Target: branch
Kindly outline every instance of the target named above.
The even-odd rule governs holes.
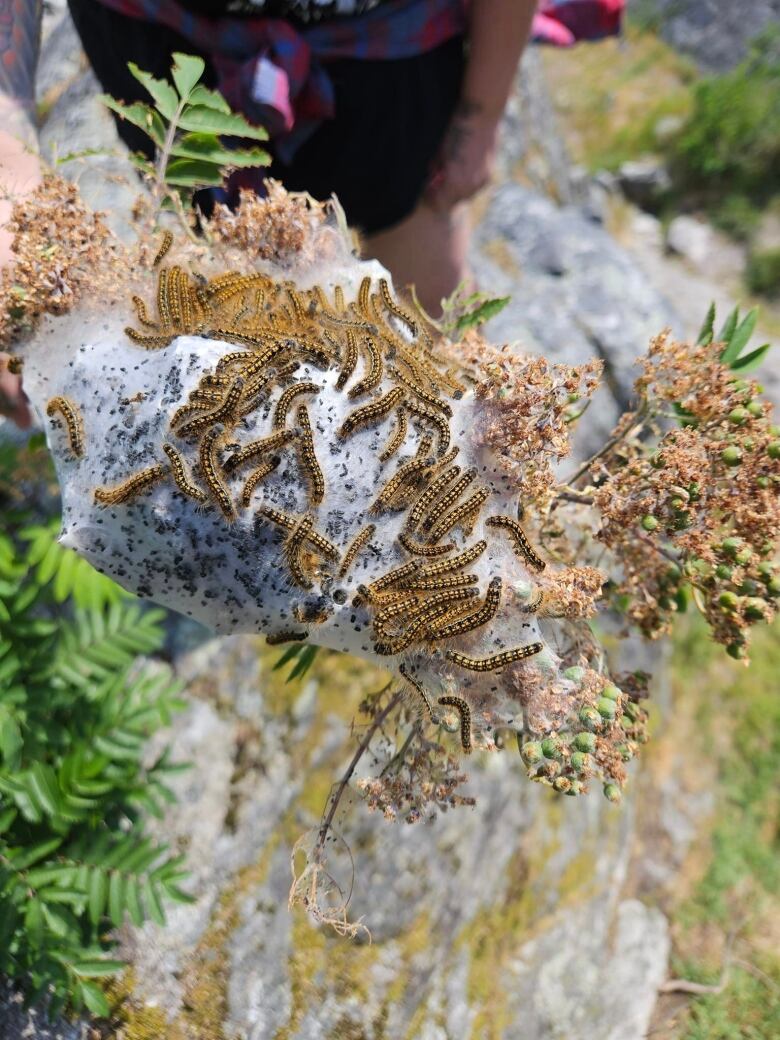
[[[331,827],[337,809],[345,790],[349,783],[360,759],[367,750],[374,735],[388,717],[401,701],[403,697],[403,690],[398,690],[393,696],[380,714],[376,716],[366,730],[332,798],[329,810],[323,821],[319,831],[317,842],[313,851],[313,858],[317,861],[321,860],[327,835]]]
[[[643,400],[635,414],[636,419],[635,423],[621,432],[613,436],[593,455],[582,464],[568,481],[568,485],[572,485],[588,472],[596,461],[613,449],[616,445],[641,428],[649,413],[649,408],[647,400]]]

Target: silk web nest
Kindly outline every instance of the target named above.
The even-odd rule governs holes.
[[[391,670],[429,721],[459,731],[463,751],[496,747],[508,730],[516,733],[530,777],[567,794],[581,793],[592,777],[603,781],[608,797],[618,797],[626,761],[642,739],[643,712],[576,648],[570,624],[592,612],[603,578],[595,570],[552,564],[522,524],[524,500],[546,495],[551,460],[568,451],[560,407],[574,388],[587,394],[596,382],[593,368],[571,369],[491,346],[475,334],[454,345],[395,293],[386,270],[354,258],[348,235],[331,210],[272,185],[268,199],[246,198],[238,214],[218,210],[201,241],[163,231],[125,251],[81,204],[73,188],[51,177],[16,217],[17,280],[26,284],[27,312],[8,318],[24,367],[25,386],[54,456],[63,499],[62,541],[131,591],[198,620],[219,633],[263,632],[271,642],[305,641],[366,658]],[[45,243],[57,242],[53,260],[44,258]]]

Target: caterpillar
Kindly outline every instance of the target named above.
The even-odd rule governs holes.
[[[214,426],[207,430],[200,443],[199,451],[200,469],[212,495],[227,520],[231,521],[235,519],[235,509],[227,487],[221,478],[215,458],[215,451],[218,439],[224,434],[221,426]]]
[[[299,435],[297,430],[289,429],[283,429],[247,444],[235,451],[224,462],[223,469],[226,474],[231,474],[249,461],[283,446],[293,440]]]
[[[182,284],[183,273],[178,266],[173,266],[168,273],[168,303],[171,316],[171,322],[174,328],[180,328],[182,323]]]
[[[460,720],[460,730],[461,744],[463,749],[466,753],[470,753],[472,749],[471,732],[471,711],[467,702],[462,698],[457,696],[447,695],[438,698],[438,704],[444,706],[452,706],[459,712]]]
[[[436,593],[427,600],[421,610],[411,616],[409,626],[397,637],[387,642],[378,642],[374,644],[374,651],[381,656],[393,656],[402,652],[424,633],[429,625],[450,610],[453,603],[471,598],[477,594],[474,589],[455,589]]]
[[[428,406],[413,400],[409,400],[407,404],[409,411],[433,424],[436,428],[439,434],[439,445],[440,451],[446,452],[450,445],[451,437],[448,421],[441,412]]]
[[[474,513],[480,509],[489,496],[490,492],[488,488],[481,488],[474,492],[469,498],[446,514],[441,520],[434,525],[429,534],[429,541],[435,542],[457,525],[462,523]]]
[[[169,270],[163,267],[160,272],[158,280],[157,297],[157,304],[158,312],[162,326],[166,329],[170,328],[171,322],[171,316],[168,301],[168,288]]]
[[[543,650],[543,645],[540,641],[523,646],[514,648],[510,650],[501,652],[485,658],[476,658],[465,655],[453,650],[447,650],[445,656],[456,665],[462,668],[477,672],[486,672],[495,670],[517,661],[522,660],[539,653]]]
[[[386,483],[375,501],[370,508],[370,512],[379,512],[384,508],[389,507],[393,499],[401,488],[412,479],[431,465],[431,460],[419,454],[400,466],[396,472]]]
[[[434,394],[427,391],[416,380],[405,375],[400,369],[395,366],[389,366],[389,370],[393,376],[397,379],[409,390],[419,398],[424,403],[434,408],[438,408],[446,417],[451,418],[453,413],[450,405],[446,402],[441,400]]]
[[[240,376],[233,383],[224,398],[221,404],[211,411],[194,417],[179,427],[177,435],[184,438],[201,431],[206,427],[221,423],[230,424],[231,420],[235,420],[235,414],[243,391],[244,381]]]
[[[301,550],[309,532],[314,524],[310,514],[305,514],[298,521],[286,540],[284,547],[284,552],[294,583],[307,590],[313,588],[313,583],[304,572],[303,566],[300,556]]]
[[[386,573],[368,586],[369,598],[373,598],[377,594],[387,589],[408,577],[410,577],[418,571],[420,567],[418,561],[412,560]]]
[[[136,295],[132,295],[131,301],[136,311],[137,318],[140,323],[148,328],[157,329],[157,324],[149,317],[146,305],[142,298]]]
[[[347,416],[338,432],[341,438],[347,437],[359,427],[383,418],[404,399],[404,390],[399,387],[395,387],[381,397],[369,403],[358,408]]]
[[[354,372],[358,358],[358,349],[356,336],[352,330],[347,330],[346,334],[347,344],[347,348],[343,364],[335,385],[337,390],[342,390]]]
[[[147,350],[152,350],[161,349],[170,345],[173,336],[161,333],[156,335],[143,334],[129,326],[124,329],[125,333],[133,342]]]
[[[336,285],[334,289],[334,304],[337,311],[342,312],[345,310],[345,302],[343,289],[341,285]]]
[[[403,662],[399,667],[399,672],[407,683],[411,685],[421,698],[424,704],[430,718],[433,723],[438,723],[439,719],[433,708],[432,703],[427,693],[421,683],[413,676],[408,672]]]
[[[174,237],[170,230],[165,229],[163,232],[162,241],[158,250],[158,251],[153,260],[152,266],[157,267],[165,256],[173,243]]]
[[[335,560],[339,560],[340,554],[335,545],[312,528],[306,532],[306,540],[313,545],[325,556]],[[272,507],[261,507],[258,511],[258,515],[263,516],[279,526],[289,531],[294,530],[298,519]]]
[[[419,591],[441,591],[448,589],[471,586],[479,581],[478,576],[473,574],[462,574],[428,579],[419,577],[406,580],[400,584],[399,589],[411,589]]]
[[[84,438],[83,420],[77,406],[67,398],[62,396],[56,396],[49,400],[46,410],[47,416],[52,417],[58,412],[61,414],[67,428],[70,449],[73,455],[78,458],[83,456],[85,447]]]
[[[266,645],[270,646],[274,646],[289,642],[294,642],[305,641],[310,636],[308,631],[283,630],[279,632],[266,635]]]
[[[384,638],[386,634],[385,627],[387,622],[398,616],[419,606],[420,602],[419,596],[415,595],[399,595],[398,597],[384,605],[380,611],[374,616],[374,627],[378,637]]]
[[[371,277],[364,277],[361,282],[358,294],[358,306],[363,315],[367,317],[371,317],[370,308],[370,301],[371,281]]]
[[[310,382],[299,382],[284,390],[278,401],[274,411],[272,425],[275,430],[284,427],[289,409],[296,396],[306,393],[315,393],[321,389],[317,384]]]
[[[455,543],[447,543],[443,545],[437,545],[433,546],[425,545],[416,541],[407,532],[401,532],[398,536],[399,542],[406,550],[414,555],[418,555],[426,557],[435,557],[443,555],[455,549]]]
[[[94,490],[94,500],[101,505],[113,505],[122,503],[137,493],[164,477],[166,472],[166,467],[161,464],[155,464],[132,475],[120,484],[112,488],[99,487]]]
[[[506,529],[510,534],[514,544],[515,553],[523,558],[533,568],[538,571],[545,570],[546,564],[535,552],[519,523],[513,517],[501,515],[488,518],[485,522],[487,526]]]
[[[449,621],[445,619],[442,625],[431,630],[430,635],[431,639],[435,641],[449,639],[476,629],[490,622],[499,610],[502,590],[502,579],[498,576],[490,581],[484,603],[475,610],[464,616]]]
[[[376,529],[375,524],[369,524],[358,532],[349,545],[345,553],[338,571],[338,577],[344,577],[357,556],[370,540]]]
[[[421,525],[423,530],[428,530],[433,527],[437,519],[441,519],[448,509],[453,506],[476,477],[478,472],[476,468],[472,467],[466,471],[454,485],[440,498],[435,502],[435,509],[430,510],[423,520]]]
[[[324,498],[325,490],[325,482],[323,472],[317,459],[314,443],[312,430],[306,406],[302,405],[298,409],[296,414],[300,435],[300,442],[301,454],[304,467],[307,472],[311,485],[311,491],[310,496],[312,504],[320,504]]]
[[[410,531],[416,529],[421,522],[427,510],[445,490],[450,483],[462,472],[457,464],[444,470],[429,486],[422,494],[413,507],[405,524]]]
[[[188,476],[182,456],[172,444],[164,443],[161,447],[170,460],[174,480],[179,490],[184,494],[202,503],[207,500],[206,494],[197,487]]]
[[[366,336],[363,341],[365,346],[369,361],[368,371],[365,377],[357,383],[347,394],[351,400],[373,390],[381,383],[384,373],[382,357],[374,339],[370,336]]]
[[[397,420],[396,425],[379,457],[381,463],[389,460],[401,446],[405,440],[408,432],[408,421],[407,414],[404,408],[400,407],[397,411]]]
[[[382,301],[389,312],[404,323],[409,329],[413,337],[417,337],[418,329],[416,321],[405,311],[399,306],[391,294],[387,280],[381,279],[379,283]]]
[[[222,375],[226,369],[236,364],[244,365],[245,363],[254,361],[257,357],[256,352],[242,351],[228,353],[222,356],[217,363],[215,371],[217,375]]]
[[[472,546],[465,549],[455,557],[435,563],[425,565],[421,568],[419,576],[426,579],[440,577],[467,566],[477,560],[487,548],[486,540],[480,540]]]
[[[207,400],[199,401],[191,398],[189,402],[176,410],[170,420],[170,426],[172,429],[193,415],[200,415],[206,412],[212,411],[214,406],[212,400]],[[224,398],[224,393],[218,392],[216,395],[217,403],[221,402]]]
[[[524,613],[534,613],[538,610],[542,603],[544,598],[544,592],[539,588],[536,595],[527,603],[518,608]]]
[[[244,485],[242,490],[241,497],[242,504],[245,508],[249,507],[252,495],[257,485],[279,466],[281,460],[279,456],[273,456],[272,458],[263,463],[249,476]]]

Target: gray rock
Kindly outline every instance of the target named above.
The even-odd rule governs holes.
[[[89,1040],[90,1030],[89,1024],[81,1019],[71,1023],[60,1019],[51,1024],[47,1018],[45,1009],[39,1007],[27,1009],[23,1006],[23,998],[7,981],[0,978],[0,1040]]]
[[[716,247],[715,238],[712,228],[705,222],[687,215],[681,215],[672,219],[668,226],[666,236],[666,245],[670,251],[690,261],[694,266],[701,267],[714,255]]]
[[[486,326],[486,333],[494,342],[513,342],[558,361],[577,365],[595,356],[605,360],[605,385],[591,408],[587,423],[588,443],[578,442],[579,450],[588,452],[615,422],[618,407],[628,404],[636,371],[633,363],[648,339],[666,325],[675,325],[675,317],[662,297],[649,284],[640,268],[606,231],[587,218],[579,207],[563,207],[517,184],[505,184],[496,189],[474,238],[469,262],[481,288],[493,296],[512,295],[509,305]]]
[[[39,104],[47,105],[55,101],[86,67],[86,60],[81,48],[80,40],[67,10],[57,10],[44,20],[44,29],[36,81],[36,95]]]
[[[653,22],[664,39],[683,53],[691,56],[704,70],[720,72],[730,69],[746,56],[751,41],[764,30],[778,23],[780,16],[780,0],[643,0],[642,17]]]
[[[617,175],[620,186],[626,198],[642,208],[654,208],[671,186],[671,178],[662,160],[654,157],[646,157],[641,159],[626,161],[620,167]]]

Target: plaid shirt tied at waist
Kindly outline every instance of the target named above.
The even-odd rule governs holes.
[[[175,0],[100,0],[104,5],[127,16],[167,26],[187,39],[198,52],[208,56],[217,74],[219,90],[234,110],[242,112],[249,120],[268,129],[279,158],[286,163],[322,120],[334,116],[334,90],[323,64],[333,59],[394,60],[421,54],[467,32],[469,0],[390,0],[359,16],[332,19],[298,29],[285,20],[261,17],[208,17],[191,13]],[[544,0],[534,21],[533,39],[563,47],[582,39],[594,39],[618,33],[625,0]]]

